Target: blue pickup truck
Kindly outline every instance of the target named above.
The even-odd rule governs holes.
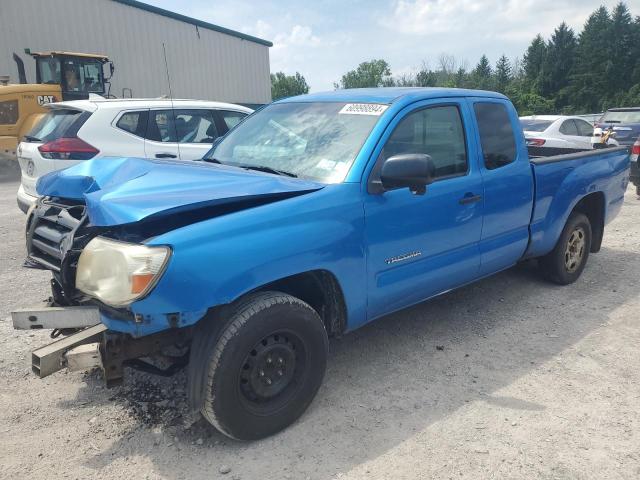
[[[37,183],[42,199],[27,213],[27,266],[53,271],[52,298],[48,307],[14,312],[15,328],[54,328],[63,338],[33,353],[33,370],[42,377],[65,366],[79,368],[100,366],[109,385],[121,380],[126,365],[166,375],[186,366],[191,405],[222,433],[237,439],[256,439],[275,433],[295,421],[311,403],[322,382],[326,364],[328,339],[358,328],[371,321],[508,268],[525,259],[537,259],[544,277],[562,286],[577,281],[590,255],[600,249],[606,224],[620,211],[629,179],[629,153],[621,147],[530,160],[515,108],[505,96],[492,92],[435,88],[403,89],[349,89],[279,100],[250,116],[217,142],[201,162],[158,161],[130,158],[102,158],[49,174]]]

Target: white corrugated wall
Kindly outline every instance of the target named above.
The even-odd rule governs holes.
[[[35,81],[35,60],[23,53],[25,47],[33,51],[60,50],[107,54],[113,61],[116,69],[112,81],[111,93],[121,97],[123,87],[132,88],[134,97],[154,97],[169,93],[162,47],[165,43],[173,96],[177,98],[191,98],[243,103],[266,103],[270,101],[269,55],[268,46],[187,23],[109,0],[0,0],[0,75],[9,73],[12,82],[17,82],[17,70],[11,56],[16,51],[24,61],[28,81]]]

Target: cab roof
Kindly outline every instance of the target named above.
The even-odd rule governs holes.
[[[477,97],[506,99],[508,98],[500,93],[480,90],[428,87],[383,87],[379,88],[340,89],[333,91],[315,93],[287,98],[274,103],[305,102],[342,102],[391,104],[401,100],[421,101],[434,98],[457,97]]]
[[[102,60],[108,60],[108,56],[103,54],[83,53],[63,51],[45,51],[41,52],[31,52],[30,55],[35,58],[38,57],[46,57],[67,56],[71,56],[87,58],[94,58]]]

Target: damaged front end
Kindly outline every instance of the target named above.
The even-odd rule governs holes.
[[[51,335],[56,341],[32,352],[32,371],[41,378],[64,368],[72,370],[83,370],[98,367],[102,369],[108,386],[121,383],[124,366],[132,366],[155,374],[168,375],[173,374],[187,363],[188,348],[191,328],[171,329],[137,339],[128,334],[109,330],[104,320],[136,323],[136,317],[130,309],[112,307],[84,294],[76,288],[76,273],[81,252],[90,241],[99,235],[123,234],[117,228],[97,227],[91,224],[85,205],[78,201],[71,201],[43,196],[28,213],[26,229],[27,267],[52,271],[51,295],[45,305],[29,309],[23,309],[12,312],[13,324],[15,329],[52,329]],[[165,369],[140,358],[156,356],[167,347],[172,347],[177,354],[162,356],[161,361]]]

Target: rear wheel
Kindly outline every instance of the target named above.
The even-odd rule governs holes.
[[[212,346],[204,368],[209,369],[202,412],[205,418],[221,432],[235,439],[250,440],[266,437],[283,429],[295,421],[307,408],[315,396],[322,382],[326,366],[328,340],[324,325],[317,313],[306,303],[292,296],[277,292],[264,292],[251,295],[232,307],[228,323]]]
[[[546,278],[560,285],[566,285],[575,282],[581,274],[587,262],[591,246],[592,238],[591,226],[588,218],[583,213],[572,213],[567,222],[554,249],[539,260],[540,266]]]

